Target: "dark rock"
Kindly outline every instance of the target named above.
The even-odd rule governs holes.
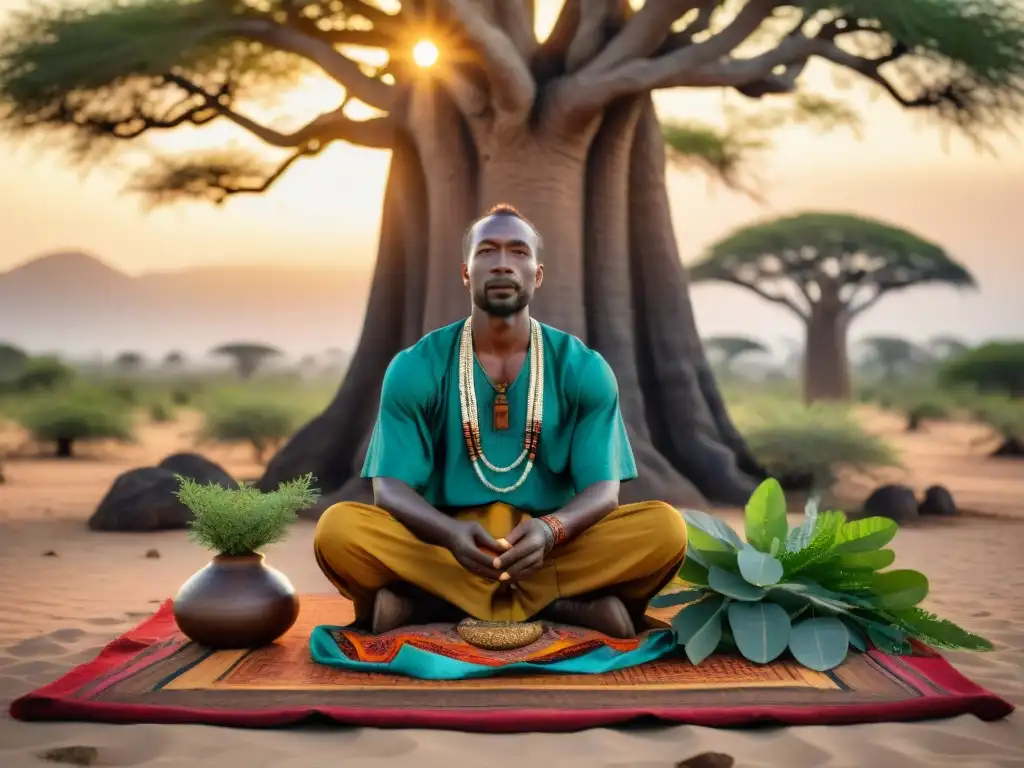
[[[156,549],[149,549],[145,554],[146,559],[158,559],[161,557],[160,552]]]
[[[175,473],[167,469],[155,467],[144,467],[127,471],[117,478],[88,521],[88,527],[93,530],[108,531],[147,531],[185,528],[192,512],[173,495],[179,490],[180,483]]]
[[[919,517],[917,500],[912,489],[903,485],[883,485],[877,489],[868,497],[863,506],[863,513],[865,517],[878,516],[885,517],[900,523],[914,520]]]
[[[214,462],[198,454],[184,452],[170,455],[163,459],[157,466],[161,468],[193,480],[202,485],[214,483],[229,489],[237,488],[238,484],[224,469]]]
[[[704,752],[691,757],[677,763],[675,768],[732,768],[735,762],[733,757],[725,753],[709,752]]]
[[[51,762],[80,766],[91,766],[97,763],[99,756],[98,748],[88,746],[65,746],[50,749],[43,752],[38,755],[40,759]]]
[[[43,557],[56,557],[58,556],[56,551],[52,550],[48,550],[43,553],[42,554]]]
[[[1008,437],[991,455],[992,457],[1007,458],[1020,458],[1024,457],[1024,440],[1016,437]]]
[[[925,493],[924,497],[918,508],[918,514],[928,516],[954,516],[959,513],[953,496],[950,491],[943,486],[936,485],[928,488]]]

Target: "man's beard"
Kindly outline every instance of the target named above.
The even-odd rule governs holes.
[[[518,313],[528,306],[531,296],[518,285],[513,289],[511,281],[500,281],[500,286],[516,291],[500,298],[493,298],[488,289],[494,288],[499,281],[491,281],[473,293],[473,304],[490,316],[502,318],[509,317]]]

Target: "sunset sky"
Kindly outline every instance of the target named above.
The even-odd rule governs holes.
[[[731,229],[762,218],[808,209],[848,211],[881,218],[916,231],[943,245],[975,273],[981,291],[960,295],[949,289],[918,289],[883,301],[855,326],[856,335],[891,331],[923,339],[942,332],[974,339],[1024,334],[1024,252],[1020,224],[1024,211],[1024,147],[1011,137],[998,140],[998,156],[981,155],[963,139],[940,131],[863,88],[844,91],[861,110],[865,125],[860,139],[843,130],[824,137],[802,128],[785,129],[756,168],[769,194],[764,206],[712,185],[699,174],[671,170],[668,181],[680,250],[686,263]],[[146,213],[138,199],[123,193],[124,176],[115,166],[96,168],[87,176],[69,164],[60,150],[35,143],[16,145],[0,137],[0,272],[47,251],[70,249],[90,251],[114,267],[132,273],[216,263],[371,265],[374,260],[387,153],[337,144],[317,158],[299,164],[265,197],[235,199],[222,207],[187,203]],[[702,333],[747,332],[772,342],[799,333],[795,322],[779,310],[737,289],[699,286],[694,293]],[[335,105],[338,89],[314,83],[290,98],[274,124],[288,129]],[[720,95],[675,90],[657,95],[662,116],[717,119]],[[160,140],[164,146],[181,149],[194,144],[252,143],[236,129],[220,126]],[[817,92],[836,94],[829,69],[813,68],[806,79]],[[540,0],[539,27],[546,33],[561,0]],[[16,2],[0,0],[0,22]]]

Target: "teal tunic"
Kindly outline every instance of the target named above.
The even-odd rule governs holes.
[[[460,339],[464,320],[431,332],[392,360],[383,379],[380,407],[362,471],[362,478],[391,477],[405,482],[438,509],[454,509],[503,502],[524,511],[543,512],[558,509],[589,486],[600,481],[626,481],[637,477],[636,466],[620,411],[617,382],[610,367],[601,355],[585,346],[577,337],[541,324],[544,346],[544,400],[543,421],[535,465],[526,481],[512,493],[496,493],[480,482],[468,457],[462,430],[458,372]],[[489,461],[496,466],[509,466],[522,452],[528,396],[530,355],[506,393],[509,406],[509,429],[493,431],[492,412],[496,392],[476,358],[474,368],[482,447]],[[515,484],[526,462],[506,473],[496,473],[479,464],[490,483],[500,488]]]

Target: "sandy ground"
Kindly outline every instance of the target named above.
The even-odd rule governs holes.
[[[98,748],[98,766],[183,766],[230,765],[317,768],[330,765],[502,766],[670,766],[699,752],[716,751],[734,755],[737,766],[975,767],[1024,765],[1024,717],[1018,713],[999,723],[984,723],[972,717],[912,724],[725,730],[690,727],[599,729],[579,733],[493,736],[415,730],[309,729],[257,731],[188,726],[15,723],[5,713],[10,700],[95,657],[102,645],[143,618],[210,558],[177,531],[149,535],[88,533],[83,523],[115,476],[126,468],[154,462],[173,451],[191,448],[191,423],[145,426],[137,445],[96,447],[72,462],[22,456],[6,464],[7,484],[0,486],[0,757],[4,768],[46,765],[39,755],[54,747],[80,745]],[[963,506],[980,514],[902,530],[895,543],[900,566],[924,569],[933,582],[928,607],[994,640],[998,650],[985,654],[949,654],[961,671],[1020,706],[1024,703],[1024,573],[1019,558],[1024,540],[1024,464],[984,459],[983,429],[963,425],[934,424],[921,434],[903,435],[898,418],[866,413],[871,428],[892,434],[902,450],[906,470],[887,473],[884,479],[900,479],[920,489],[937,481],[949,486]],[[300,522],[286,541],[268,551],[269,561],[287,573],[301,592],[330,591],[309,555],[313,526]],[[242,448],[206,451],[238,477],[252,477],[260,472]],[[855,495],[868,479],[850,479],[845,490]],[[735,513],[722,513],[736,527],[742,523]],[[146,558],[149,549],[159,550],[160,558]]]

